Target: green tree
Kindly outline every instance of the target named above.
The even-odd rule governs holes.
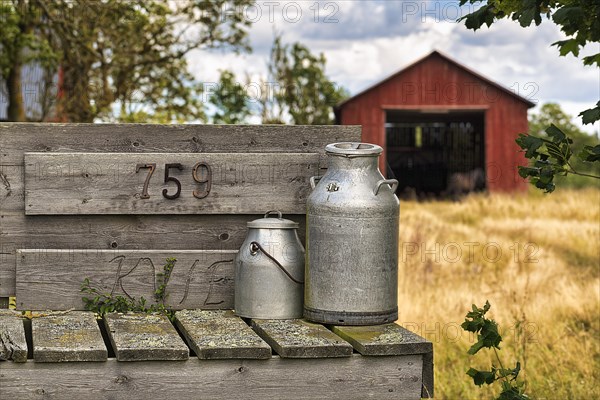
[[[559,104],[553,103],[546,103],[540,108],[539,112],[530,116],[529,121],[529,134],[548,140],[553,139],[546,133],[546,129],[553,124],[563,132],[568,137],[574,142],[571,145],[572,153],[576,155],[584,151],[586,146],[593,147],[599,143],[598,132],[591,134],[586,133],[573,123],[573,117],[562,110]],[[592,180],[572,173],[566,176],[559,175],[555,178],[556,182],[565,186],[576,187],[580,187],[592,185],[600,188],[600,181]],[[572,157],[569,162],[573,171],[586,174],[600,176],[600,163],[594,163],[586,162],[577,157]]]
[[[292,123],[305,125],[334,124],[333,106],[348,96],[348,92],[343,88],[337,85],[325,75],[326,58],[323,54],[315,55],[305,46],[297,42],[290,45],[283,45],[281,36],[277,34],[272,48],[269,66],[269,80],[276,85],[273,96],[280,113],[286,112],[290,115]]]
[[[600,1],[580,0],[460,0],[461,6],[468,3],[482,6],[475,11],[461,18],[467,28],[476,30],[485,24],[489,27],[497,20],[508,18],[518,22],[523,27],[527,27],[534,23],[540,25],[544,17],[555,23],[568,38],[554,43],[562,57],[572,53],[576,58],[587,44],[600,44]],[[521,134],[516,143],[523,149],[526,158],[532,160],[532,165],[525,167],[519,167],[519,173],[523,178],[527,178],[538,188],[551,193],[555,188],[554,177],[572,174],[600,180],[600,176],[579,171],[574,168],[574,139],[560,127],[560,120],[556,120],[546,128],[544,137],[533,134]],[[589,168],[595,171],[600,163],[600,144],[586,145],[575,155],[581,162],[595,164]],[[595,107],[581,112],[582,122],[586,124],[593,124],[600,119],[600,100]],[[592,67],[600,68],[600,53],[596,53],[583,58],[583,64]],[[598,46],[593,46],[596,51]]]
[[[220,71],[220,78],[214,90],[209,97],[209,102],[217,109],[212,118],[213,123],[218,124],[235,124],[244,123],[251,114],[248,95],[242,84],[237,81],[234,73],[227,70]]]
[[[576,125],[572,121],[573,117],[563,111],[559,104],[555,103],[546,103],[541,106],[539,112],[534,114],[531,114],[529,118],[529,133],[537,135],[545,135],[545,129],[553,123],[570,136],[575,137],[580,137],[589,136]]]
[[[152,118],[169,122],[200,119],[204,117],[202,105],[194,100],[199,97],[197,86],[188,72],[185,56],[191,50],[202,48],[227,48],[237,51],[249,51],[247,33],[250,23],[242,14],[229,12],[231,6],[250,4],[252,0],[183,0],[175,2],[165,2],[157,0],[108,0],[104,1],[84,0],[29,0],[27,8],[19,5],[23,0],[12,0],[11,6],[18,20],[35,20],[33,31],[45,30],[52,39],[50,43],[62,69],[62,81],[58,112],[72,122],[90,122],[96,119],[113,120],[114,103],[121,105],[119,120],[137,120],[141,118]],[[29,54],[30,45],[25,41],[19,41],[15,54]],[[2,58],[14,66],[14,61],[3,54]]]
[[[213,123],[236,123],[245,122],[248,116],[253,115],[259,116],[263,124],[283,124],[288,121],[294,124],[330,124],[334,123],[333,106],[348,96],[347,90],[336,86],[325,74],[325,57],[321,54],[317,56],[311,54],[308,48],[298,43],[291,45],[283,45],[281,36],[276,35],[268,64],[268,77],[260,77],[254,83],[246,76],[245,89],[231,71],[222,71],[217,85],[208,100],[216,109],[213,119]]]
[[[0,40],[0,75],[6,84],[8,105],[7,114],[8,120],[15,121],[25,121],[26,117],[21,78],[23,66],[32,62],[36,62],[43,68],[53,73],[56,69],[58,56],[52,49],[51,40],[46,29],[42,26],[40,18],[33,1],[26,0],[0,1],[0,18],[2,22]],[[44,118],[42,113],[40,119]]]
[[[278,85],[274,82],[270,82],[267,78],[261,77],[258,86],[260,90],[258,98],[258,108],[262,124],[271,124],[280,125],[285,124],[282,107],[279,106],[275,95]]]

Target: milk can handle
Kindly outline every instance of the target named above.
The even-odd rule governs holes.
[[[282,212],[278,210],[272,210],[265,213],[264,218],[268,218],[268,216],[274,213],[277,213],[279,219],[282,219]]]
[[[374,193],[377,196],[382,185],[387,184],[391,186],[392,192],[396,193],[395,192],[398,186],[398,181],[395,179],[383,179],[379,181],[378,181],[375,188]]]
[[[250,243],[250,250],[251,254],[255,255],[258,251],[258,250],[262,251],[265,255],[279,267],[287,276],[290,279],[295,283],[303,285],[305,281],[298,280],[293,277],[285,268],[256,241],[254,241]]]
[[[310,179],[310,184],[312,189],[314,190],[316,186],[317,182],[321,180],[323,176],[321,175],[317,176],[312,176]]]

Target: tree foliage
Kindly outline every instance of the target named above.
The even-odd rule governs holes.
[[[598,172],[600,164],[600,144],[590,145],[583,145],[579,153],[575,154],[573,150],[574,140],[568,136],[556,125],[552,124],[545,131],[545,136],[538,136],[530,134],[520,134],[517,143],[525,152],[525,156],[532,161],[532,165],[525,167],[519,167],[519,173],[521,177],[528,178],[532,184],[548,193],[555,190],[555,176],[561,176],[565,177],[571,174],[591,178],[600,179]],[[593,173],[583,172],[591,169]],[[580,165],[586,170],[583,170]]]
[[[562,57],[571,54],[577,57],[586,44],[600,44],[600,1],[580,0],[460,0],[461,6],[468,3],[482,6],[475,11],[461,18],[469,29],[477,30],[484,25],[490,26],[499,19],[508,18],[518,22],[523,27],[527,27],[534,23],[539,26],[544,17],[554,22],[568,38],[554,43]],[[566,176],[573,174],[588,178],[600,178],[597,174],[590,174],[574,168],[581,163],[593,163],[589,166],[585,166],[585,170],[598,170],[600,163],[600,144],[585,144],[576,154],[573,147],[579,139],[578,132],[573,131],[572,126],[564,126],[565,116],[555,112],[551,121],[544,121],[546,127],[540,136],[540,125],[533,126],[534,130],[528,134],[521,134],[516,141],[532,164],[527,167],[519,167],[520,176],[528,179],[534,186],[547,192],[552,192],[555,188],[554,176]],[[600,100],[596,106],[579,114],[584,124],[593,124],[600,119]],[[583,65],[600,67],[600,52],[583,58]],[[577,158],[572,158],[575,153]]]
[[[537,135],[543,135],[548,126],[553,123],[569,136],[583,139],[585,137],[589,136],[578,127],[573,121],[573,117],[565,112],[558,103],[554,103],[550,102],[542,105],[537,113],[530,115],[529,122],[529,133]]]
[[[517,21],[523,27],[527,27],[534,23],[539,26],[544,18],[552,20],[568,38],[552,44],[559,49],[560,55],[564,56],[571,53],[578,58],[581,49],[589,43],[600,43],[600,2],[591,0],[461,0],[459,4],[464,5],[468,3],[482,5],[478,10],[461,18],[469,29],[477,30],[483,25],[491,26],[496,20],[507,18]],[[583,58],[584,65],[595,64],[600,67],[600,52]]]
[[[587,186],[594,183],[600,187],[600,182],[582,178],[579,174],[600,176],[600,163],[596,163],[593,157],[587,157],[588,150],[592,154],[600,151],[600,147],[596,147],[599,143],[598,132],[591,135],[583,131],[573,123],[573,117],[565,113],[557,103],[548,103],[541,106],[539,113],[531,115],[529,122],[529,134],[520,138],[518,142],[524,150],[532,155],[545,149],[549,159],[560,163],[560,167],[555,170],[555,177],[550,183],[553,190],[555,182],[568,186],[575,187]],[[522,176],[527,177],[526,171],[532,171],[528,168],[535,168],[535,160],[534,165],[523,169]],[[548,167],[548,163],[544,162],[537,167]],[[553,125],[559,130],[549,128]],[[550,153],[548,149],[552,149],[554,156]],[[544,141],[550,141],[549,145]],[[550,129],[550,134],[546,131]],[[569,156],[568,161],[565,156]],[[558,153],[556,145],[559,149]]]
[[[269,64],[269,79],[277,85],[274,91],[274,98],[281,110],[289,113],[293,124],[311,125],[320,124],[324,125],[334,123],[333,106],[348,96],[347,90],[338,86],[325,75],[326,58],[323,54],[315,55],[305,46],[297,42],[290,45],[283,44],[281,36],[277,35],[271,51],[271,56]]]
[[[0,1],[0,20],[2,24],[0,39],[0,75],[5,82],[7,87],[8,109],[7,115],[9,120],[16,121],[25,121],[26,119],[21,78],[21,70],[24,65],[35,62],[43,68],[52,72],[56,69],[58,57],[52,47],[52,39],[47,29],[42,25],[41,17],[32,1],[24,0]]]
[[[214,123],[219,124],[235,124],[244,123],[251,114],[249,103],[249,95],[241,83],[237,81],[234,73],[228,70],[220,71],[220,77],[215,89],[210,95],[209,102],[217,109],[212,118]]]
[[[231,71],[222,71],[217,85],[209,100],[216,110],[212,121],[216,123],[242,123],[251,115],[259,117],[263,124],[284,124],[287,120],[293,124],[312,125],[325,125],[334,123],[333,106],[348,96],[347,91],[330,80],[325,73],[326,60],[323,54],[315,55],[305,46],[299,43],[283,44],[281,36],[277,35],[274,40],[268,65],[268,76],[258,77],[256,81],[251,81],[248,76],[243,84],[237,80]]]
[[[104,1],[84,0],[11,0],[7,5],[16,21],[32,21],[33,27],[26,28],[16,23],[11,24],[17,36],[23,36],[30,32],[45,31],[50,39],[45,42],[62,69],[62,79],[58,108],[58,112],[71,122],[90,122],[96,119],[112,119],[114,103],[120,104],[120,119],[127,120],[149,117],[170,122],[204,118],[202,105],[197,103],[198,90],[187,70],[185,55],[193,49],[218,47],[241,51],[248,50],[247,32],[250,22],[240,13],[228,13],[230,6],[250,4],[252,0],[182,0],[175,2],[165,2],[157,0],[108,0]],[[31,54],[32,41],[18,40],[11,54],[3,52],[2,63],[17,69],[22,65],[16,62],[24,54]],[[34,55],[33,60],[41,59]]]

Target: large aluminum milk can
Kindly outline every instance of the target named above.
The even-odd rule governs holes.
[[[363,143],[337,143],[327,145],[328,169],[324,176],[311,178],[312,192],[307,200],[307,253],[304,315],[306,319],[325,324],[348,325],[373,325],[396,321],[397,315],[399,201],[395,194],[398,183],[395,179],[384,179],[378,168],[378,158],[383,150],[380,146]]]
[[[305,259],[304,248],[297,235],[298,223],[283,218],[280,211],[270,211],[262,218],[247,223],[248,233],[235,259],[234,303],[235,313],[242,317],[265,319],[290,319],[301,318],[303,314],[304,280],[304,267]],[[268,218],[272,213],[277,213],[279,218]]]

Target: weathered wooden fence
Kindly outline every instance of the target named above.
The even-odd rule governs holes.
[[[360,127],[296,126],[229,126],[199,125],[189,126],[53,124],[0,124],[0,297],[12,296],[24,290],[38,298],[30,303],[20,302],[17,306],[27,308],[65,306],[75,306],[71,286],[62,288],[52,285],[68,272],[72,285],[88,273],[109,285],[118,270],[136,270],[120,281],[137,281],[142,269],[153,269],[164,261],[166,254],[179,259],[173,282],[179,281],[179,289],[173,288],[173,300],[183,298],[186,285],[207,285],[198,281],[212,263],[193,264],[197,257],[231,259],[231,254],[213,252],[239,249],[246,233],[246,223],[270,209],[277,208],[302,225],[299,234],[304,235],[304,202],[309,190],[308,179],[325,167],[324,147],[327,143],[360,139]],[[225,285],[231,285],[231,264],[212,266],[213,280],[226,279]],[[42,292],[67,296],[62,304],[48,303]],[[188,297],[182,307],[204,306],[202,299]],[[231,297],[226,296],[219,308],[232,307]],[[16,269],[23,270],[22,282],[16,282]],[[189,251],[209,250],[195,255]],[[149,250],[165,250],[154,254]],[[16,296],[21,300],[32,296]],[[18,254],[18,249],[30,249]]]
[[[1,362],[0,386],[6,398],[145,398],[161,396],[184,398],[242,398],[263,399],[332,397],[413,399],[433,396],[433,344],[393,323],[374,327],[327,327],[302,320],[242,320],[230,311],[233,306],[233,260],[246,235],[246,223],[273,209],[300,223],[299,233],[303,241],[305,228],[305,202],[310,190],[309,179],[326,169],[325,144],[343,141],[360,141],[360,126],[188,126],[52,124],[0,124],[0,300],[16,295],[19,310],[59,310],[52,312],[38,311],[31,322],[8,310],[0,310],[0,355],[15,362]],[[168,304],[177,311],[174,325],[162,315],[108,313],[100,322],[84,308],[80,286],[86,277],[100,290],[115,295],[153,299],[164,262],[169,256],[177,259],[168,284]]]

